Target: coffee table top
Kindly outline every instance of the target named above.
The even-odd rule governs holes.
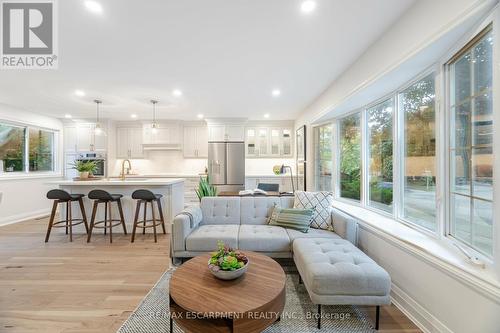
[[[285,289],[285,274],[281,266],[270,257],[252,252],[244,251],[250,262],[247,272],[241,277],[235,280],[225,281],[217,279],[208,269],[209,254],[198,256],[186,262],[174,271],[170,283],[170,295],[177,304],[187,311],[198,313],[244,313],[253,311],[277,299]]]

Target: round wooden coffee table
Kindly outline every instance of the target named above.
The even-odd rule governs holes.
[[[208,271],[207,263],[210,255],[201,255],[186,262],[174,271],[170,283],[170,305],[171,319],[186,332],[260,332],[280,318],[285,304],[285,273],[279,264],[269,257],[249,251],[244,251],[250,262],[247,272],[238,279],[230,281],[219,280]]]

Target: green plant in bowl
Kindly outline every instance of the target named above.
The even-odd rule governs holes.
[[[226,245],[222,241],[218,241],[218,250],[212,253],[211,257],[208,262],[208,268],[217,278],[225,280],[231,280],[237,278],[245,273],[247,269],[249,262],[248,258],[243,253],[238,250],[235,250]]]
[[[94,161],[85,161],[79,160],[71,164],[72,168],[78,171],[80,175],[80,178],[88,178],[89,174],[91,174],[95,171],[97,167],[97,163]]]

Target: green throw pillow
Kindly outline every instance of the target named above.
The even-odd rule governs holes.
[[[279,226],[298,230],[304,233],[308,232],[314,213],[314,209],[283,208],[275,206],[271,215],[268,220],[268,224],[271,225]]]

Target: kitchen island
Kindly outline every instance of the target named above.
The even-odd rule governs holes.
[[[147,189],[154,193],[163,195],[161,202],[166,225],[169,226],[175,215],[182,211],[184,207],[184,179],[180,178],[131,178],[123,180],[119,178],[107,178],[101,179],[80,181],[74,180],[63,180],[48,182],[47,184],[53,185],[70,193],[75,194],[85,194],[84,204],[87,217],[89,224],[92,210],[92,200],[89,200],[87,196],[89,192],[95,189],[101,189],[113,194],[123,194],[122,203],[125,222],[127,227],[127,231],[132,232],[136,201],[130,197],[134,191],[138,189]],[[80,210],[75,206],[72,210],[73,218],[81,218]],[[104,219],[104,209],[99,209],[96,216],[96,221]],[[112,215],[117,218],[119,216],[117,207],[113,203],[112,208]],[[60,205],[61,220],[65,217],[66,212],[65,205]],[[148,208],[148,218],[151,218],[151,210]],[[122,232],[122,229],[117,227],[115,232]],[[77,227],[73,232],[81,230]],[[82,226],[81,231],[85,230]]]

